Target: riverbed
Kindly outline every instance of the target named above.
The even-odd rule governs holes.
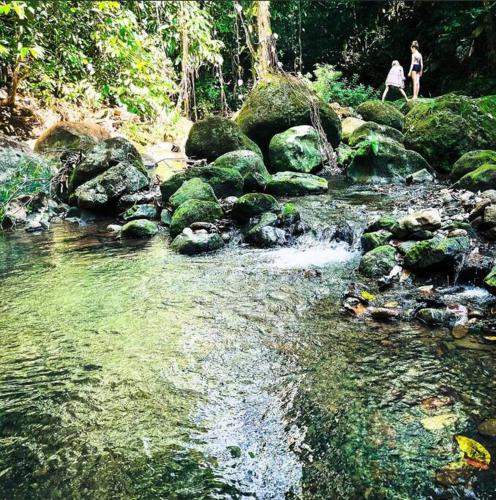
[[[441,486],[435,479],[437,471],[460,458],[454,435],[476,436],[477,424],[493,415],[496,404],[495,352],[456,348],[446,331],[427,328],[415,323],[384,324],[346,316],[339,302],[361,258],[358,247],[326,240],[318,230],[348,220],[358,235],[375,212],[391,207],[403,188],[369,191],[337,184],[327,195],[294,199],[304,219],[317,233],[303,236],[290,248],[255,249],[233,242],[220,252],[191,258],[172,253],[166,233],[146,241],[123,242],[105,230],[108,221],[80,226],[61,221],[42,234],[13,233],[0,236],[0,279],[2,295],[0,306],[0,494],[2,498],[182,498],[392,498],[495,498],[494,466],[488,471],[475,471],[463,485]],[[426,417],[425,400],[448,398],[452,404],[437,413],[453,413],[454,423],[436,431],[426,430],[420,421]],[[493,452],[494,441],[483,442]]]

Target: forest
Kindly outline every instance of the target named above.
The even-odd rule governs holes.
[[[496,1],[359,0],[0,0],[0,454],[0,499],[422,499],[466,498],[485,500],[496,498],[496,41]]]

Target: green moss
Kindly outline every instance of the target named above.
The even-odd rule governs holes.
[[[271,180],[267,186],[267,191],[275,195],[284,196],[298,196],[310,194],[318,194],[326,192],[328,189],[328,181],[325,179],[314,175],[294,172],[280,172],[273,175]]]
[[[362,116],[364,120],[377,123],[377,124],[384,125],[400,130],[403,130],[404,120],[403,114],[392,105],[378,101],[367,101],[361,104],[357,108],[357,112]]]
[[[451,179],[455,182],[465,175],[475,170],[485,164],[496,164],[496,151],[490,150],[477,150],[468,152],[463,155],[455,162],[451,171]]]
[[[494,293],[495,291],[496,293],[496,265],[491,271],[484,279],[484,283],[486,287]]]
[[[390,244],[377,247],[363,255],[359,267],[359,272],[368,277],[379,277],[390,274],[390,272],[396,264],[396,251]]]
[[[223,217],[223,211],[219,204],[210,201],[196,200],[188,200],[181,205],[174,213],[171,221],[170,232],[172,236],[176,236],[189,226],[194,222],[214,222]]]
[[[440,266],[453,265],[455,257],[461,254],[466,253],[470,250],[470,240],[466,237],[456,237],[454,238],[435,238],[428,240],[421,241],[412,246],[406,253],[405,258],[405,265],[410,268],[416,270],[421,270],[430,268],[436,266]]]
[[[232,210],[232,217],[241,223],[248,222],[250,218],[258,216],[266,212],[278,212],[282,209],[276,199],[271,195],[259,193],[251,193],[241,196],[234,204]]]
[[[139,238],[150,237],[158,233],[158,229],[155,223],[145,219],[137,219],[139,220],[134,220],[127,223],[122,227],[121,234],[122,237]]]
[[[180,234],[172,241],[171,248],[178,253],[188,255],[193,255],[205,252],[218,250],[224,246],[224,242],[221,236],[217,233],[209,234],[196,233],[191,235]]]
[[[174,209],[176,209],[183,203],[188,200],[193,199],[216,202],[218,201],[212,188],[210,185],[198,178],[193,178],[184,182],[180,188],[169,198],[169,202]]]
[[[400,131],[395,128],[389,126],[383,125],[378,124],[374,122],[366,122],[355,130],[350,136],[348,141],[350,146],[353,146],[357,144],[368,137],[372,133],[386,137],[390,138],[401,143],[404,139],[403,135]]]
[[[487,190],[496,188],[496,164],[485,164],[473,171],[460,178],[454,185],[455,188],[460,189],[460,188],[469,190],[474,192]]]
[[[384,230],[380,230],[374,232],[364,233],[361,238],[361,244],[364,251],[369,251],[377,247],[386,245],[392,237],[392,233],[388,231]]]
[[[294,203],[289,202],[284,205],[282,209],[281,216],[284,225],[288,225],[293,224],[299,221],[301,217],[299,210]]]

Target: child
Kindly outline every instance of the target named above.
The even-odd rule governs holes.
[[[419,51],[419,45],[417,41],[413,41],[411,47],[412,56],[410,69],[408,75],[408,76],[412,78],[413,86],[413,99],[417,99],[419,94],[420,84],[420,78],[423,73],[423,59],[421,54]]]
[[[382,98],[383,103],[389,90],[389,87],[393,87],[397,88],[408,102],[407,94],[403,91],[405,78],[403,68],[396,59],[392,62],[392,66],[387,76],[386,83],[386,88],[384,92]]]

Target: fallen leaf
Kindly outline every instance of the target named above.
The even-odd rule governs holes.
[[[440,430],[446,427],[455,423],[457,419],[456,415],[452,413],[448,413],[446,414],[438,415],[430,417],[427,417],[421,420],[421,423],[424,428],[431,431]]]
[[[483,462],[477,461],[479,460],[468,458],[466,458],[464,459],[465,463],[466,463],[472,467],[482,470],[487,470],[489,469],[489,465]]]
[[[362,298],[368,301],[373,301],[376,297],[375,295],[369,292],[364,290],[363,292],[362,290],[360,294]]]
[[[443,407],[453,405],[453,399],[448,396],[441,396],[435,397],[428,398],[422,401],[421,405],[423,409],[428,411],[437,409]]]
[[[367,307],[360,303],[358,303],[354,305],[348,304],[344,304],[345,309],[358,316],[365,314],[367,311]]]
[[[496,336],[484,336],[483,338],[486,340],[491,341],[496,341]]]
[[[456,435],[455,438],[461,450],[465,456],[465,461],[470,465],[479,468],[483,468],[482,466],[488,467],[491,460],[491,456],[488,450],[481,444],[476,441],[465,436],[460,435]]]

